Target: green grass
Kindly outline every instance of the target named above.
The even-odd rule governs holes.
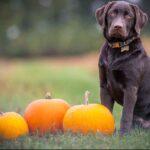
[[[22,148],[26,149],[30,148],[35,149],[74,149],[111,149],[109,148],[116,149],[127,149],[131,148],[136,149],[143,149],[143,148],[147,149],[150,147],[150,143],[149,141],[150,135],[142,131],[137,130],[135,133],[135,131],[131,133],[132,134],[124,137],[120,137],[117,133],[117,135],[110,136],[108,137],[98,134],[94,135],[90,135],[84,136],[79,134],[75,135],[71,134],[72,133],[58,134],[54,135],[50,134],[43,137],[33,136],[34,137],[31,136],[23,137],[15,141],[8,141],[0,145],[2,149],[3,148],[11,148],[18,149],[16,148],[24,149]]]
[[[72,105],[81,104],[83,100],[84,91],[87,90],[91,91],[91,95],[90,100],[91,103],[99,103],[99,85],[98,72],[89,70],[79,66],[73,67],[70,65],[64,66],[60,64],[56,66],[47,62],[40,61],[36,60],[29,60],[25,61],[19,60],[15,61],[9,66],[4,67],[5,69],[2,68],[2,74],[0,80],[0,111],[15,111],[20,113],[23,115],[25,109],[28,104],[35,99],[39,99],[44,97],[46,92],[49,91],[52,93],[52,97],[56,98],[60,98],[64,99]],[[78,134],[74,135],[70,133],[49,134],[42,137],[27,135],[29,136],[22,137],[12,141],[5,141],[0,144],[0,148],[11,148],[15,149],[28,148],[36,149],[43,148],[41,149],[52,148],[60,149],[63,148],[95,148],[99,149],[114,148],[135,148],[133,149],[143,148],[147,149],[150,148],[150,132],[144,131],[140,129],[136,129],[129,134],[123,137],[119,136],[118,132],[112,136],[105,136],[98,134],[94,135],[90,134],[85,136]],[[119,105],[115,105],[114,112],[115,122],[117,130],[119,129],[119,125],[121,114],[122,109]]]

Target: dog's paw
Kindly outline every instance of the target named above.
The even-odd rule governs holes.
[[[120,129],[119,132],[120,137],[121,136],[125,136],[129,134],[129,130],[127,129]]]

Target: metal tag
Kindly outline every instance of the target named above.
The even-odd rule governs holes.
[[[128,51],[129,51],[129,46],[127,46],[129,45],[125,46],[121,48],[121,52]]]

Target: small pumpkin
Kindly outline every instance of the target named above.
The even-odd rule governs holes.
[[[111,113],[106,107],[100,104],[88,104],[88,99],[90,92],[86,91],[85,93],[85,97],[84,104],[80,105],[76,105],[71,107],[66,113],[64,117],[63,123],[63,127],[64,131],[70,131],[74,133],[75,133],[79,132],[84,134],[91,133],[96,133],[98,132],[104,134],[113,134],[115,127],[113,115]]]
[[[22,116],[15,112],[7,112],[5,113],[1,113],[0,116],[0,138],[3,139],[15,139],[21,136],[28,134],[29,131],[28,126],[26,122]]]
[[[70,106],[65,100],[61,99],[53,99],[52,100],[50,92],[49,94],[48,92],[45,99],[41,99],[35,100],[28,105],[25,111],[24,116],[28,124],[30,132],[33,134],[35,133],[39,133],[41,135],[46,133],[49,132],[55,133],[56,131],[64,129],[62,128],[62,124],[64,115]]]

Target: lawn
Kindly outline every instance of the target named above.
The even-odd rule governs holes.
[[[15,60],[1,60],[0,63],[0,111],[14,111],[18,112],[23,115],[25,109],[28,104],[32,101],[36,99],[44,98],[45,94],[49,91],[52,93],[52,97],[56,98],[60,98],[64,99],[72,105],[81,104],[83,101],[84,90],[88,90],[92,93],[90,99],[90,103],[99,103],[99,86],[98,69],[94,62],[97,62],[97,57],[95,57],[89,61],[85,61],[86,57],[82,58],[83,57],[75,59],[65,58],[61,61],[58,59],[54,60],[50,58],[48,59],[30,59],[26,60],[21,59]],[[5,141],[0,143],[0,148],[26,149],[30,148],[35,149],[39,148],[46,149],[50,148],[63,149],[72,148],[76,149],[87,148],[95,149],[117,148],[122,149],[120,148],[149,149],[150,147],[150,132],[144,131],[141,129],[137,129],[131,132],[130,134],[123,137],[120,137],[118,133],[122,107],[116,104],[114,110],[114,114],[117,131],[113,136],[106,136],[98,134],[94,135],[85,135],[66,133],[48,134],[43,137],[33,136],[29,135],[18,139],[13,141]],[[94,66],[90,66],[91,63]]]

